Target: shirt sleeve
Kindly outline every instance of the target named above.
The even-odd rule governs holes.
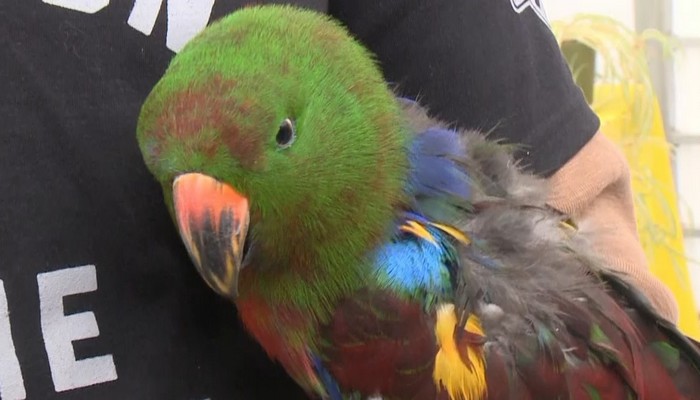
[[[432,115],[463,128],[489,131],[491,136],[519,146],[516,155],[526,169],[545,176],[551,175],[570,159],[599,129],[599,120],[588,105],[582,92],[576,85],[548,23],[540,0],[430,0],[330,0],[329,13],[342,21],[359,40],[375,53],[386,78],[395,88],[399,95],[416,99],[429,108]]]

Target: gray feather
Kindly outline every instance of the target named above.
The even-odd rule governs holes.
[[[549,188],[546,180],[525,172],[513,156],[513,148],[491,140],[479,131],[460,130],[465,157],[458,161],[474,182],[474,203],[488,205],[475,213],[466,214],[462,220],[450,222],[470,236],[473,244],[461,248],[461,271],[457,291],[457,305],[469,303],[470,310],[480,316],[489,341],[506,347],[515,345],[507,340],[520,337],[519,333],[536,337],[537,325],[545,325],[552,329],[563,328],[561,303],[573,305],[595,301],[596,294],[602,295],[606,288],[597,274],[604,266],[589,245],[586,234],[564,227],[563,223],[568,217],[548,207],[546,203]],[[430,117],[426,109],[408,101],[403,108],[412,130],[417,133],[436,127],[455,129]],[[485,259],[492,261],[497,267],[481,261]]]

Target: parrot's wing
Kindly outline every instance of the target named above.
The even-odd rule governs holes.
[[[415,209],[429,221],[438,221],[444,228],[463,233],[467,240],[454,233],[447,236],[458,253],[457,262],[448,263],[453,297],[444,298],[435,316],[436,337],[439,347],[434,367],[434,380],[453,398],[476,399],[487,393],[489,400],[567,398],[577,399],[694,398],[700,391],[700,347],[655,313],[642,294],[634,290],[619,277],[605,270],[603,263],[593,254],[585,237],[566,216],[546,206],[547,183],[537,177],[523,173],[513,158],[511,148],[490,141],[481,133],[455,130],[428,117],[425,110],[412,101],[404,101],[404,111],[418,137],[413,148]],[[425,175],[426,166],[441,170],[437,179]],[[483,381],[479,369],[484,366]]]
[[[460,266],[455,285],[455,305],[459,321],[477,317],[486,338],[482,347],[485,366],[488,399],[540,399],[561,398],[584,399],[670,398],[674,399],[695,398],[700,391],[700,352],[698,346],[654,313],[648,302],[619,277],[605,271],[603,264],[591,251],[583,235],[557,212],[541,204],[531,203],[512,195],[482,205],[470,216],[457,224],[457,228],[469,237],[470,244],[459,246]]]
[[[409,188],[416,199],[397,227],[395,237],[375,253],[376,283],[341,301],[329,323],[323,327],[320,360],[335,384],[345,391],[403,399],[620,399],[695,398],[700,391],[700,352],[697,345],[653,312],[647,301],[618,277],[606,272],[576,227],[564,216],[546,206],[543,181],[520,172],[505,147],[492,144],[477,132],[460,132],[432,124],[423,114],[413,113],[417,136],[412,151],[413,173]]]

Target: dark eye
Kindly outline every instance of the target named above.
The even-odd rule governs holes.
[[[287,148],[292,145],[296,137],[294,125],[292,119],[286,118],[281,123],[278,131],[276,136],[276,140],[278,147],[282,149]]]

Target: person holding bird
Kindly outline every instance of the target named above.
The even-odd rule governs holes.
[[[628,167],[621,155],[600,131],[599,122],[572,79],[538,1],[289,1],[338,21],[343,30],[290,14],[268,14],[268,22],[231,36],[227,23],[264,2],[209,0],[193,8],[186,2],[51,1],[0,4],[4,60],[0,75],[6,85],[0,100],[7,121],[0,151],[0,179],[6,188],[0,195],[0,399],[47,398],[211,398],[262,399],[392,393],[398,398],[500,395],[487,367],[502,359],[478,350],[495,337],[507,337],[502,321],[520,313],[540,322],[537,339],[557,350],[568,344],[587,344],[592,355],[611,364],[600,379],[627,383],[610,388],[615,395],[648,390],[650,369],[681,394],[667,370],[683,371],[693,360],[693,348],[673,328],[678,313],[671,293],[649,273],[635,231]],[[593,246],[602,257],[600,272],[617,291],[612,295],[580,274],[565,275],[550,258],[543,267],[565,292],[545,291],[554,303],[540,297],[536,279],[501,292],[492,271],[513,271],[515,255],[504,250],[534,242],[514,241],[489,215],[507,205],[516,221],[543,216],[552,240],[597,231]],[[611,343],[620,346],[619,326],[600,319],[604,306],[622,322],[660,325],[655,344],[631,342],[620,355],[607,354]],[[578,332],[552,305],[591,314]],[[464,131],[488,132],[488,137],[514,146],[510,153],[476,135],[455,136]],[[575,374],[588,394],[607,393],[592,381],[593,375]],[[353,354],[353,340],[381,332],[377,341]],[[362,319],[367,306],[400,320]],[[570,302],[566,293],[583,294],[600,309]],[[642,316],[627,315],[626,302],[646,298],[652,306],[634,304]],[[319,327],[315,351],[305,352],[310,326]],[[521,369],[536,376],[558,376],[555,369],[536,370],[532,364]],[[562,394],[561,378],[540,390]],[[359,370],[352,361],[376,351],[381,357],[366,359]],[[589,360],[585,354],[556,353],[567,360]],[[567,248],[546,253],[572,262]],[[287,266],[292,259],[297,266],[277,276],[273,266]],[[537,239],[529,225],[521,225],[523,238]],[[514,304],[503,297],[514,293],[526,296]],[[230,247],[213,246],[212,238],[227,239]],[[202,210],[227,211],[203,220]],[[526,248],[520,255],[533,255],[545,248]],[[461,158],[477,164],[455,169]],[[345,296],[348,290],[365,292],[364,296]],[[566,326],[568,335],[548,337]],[[377,288],[400,292],[396,299]],[[524,328],[524,320],[515,318],[513,327]],[[578,225],[572,234],[568,216]]]
[[[196,269],[212,290],[234,303],[244,328],[311,398],[339,400],[358,398],[480,400],[516,399],[662,398],[687,399],[700,392],[700,345],[674,328],[622,274],[614,273],[567,217],[547,206],[547,183],[523,171],[512,158],[510,146],[491,141],[479,131],[456,129],[429,116],[429,111],[413,99],[396,98],[369,53],[338,24],[318,13],[287,6],[248,7],[221,20],[193,39],[175,58],[144,103],[138,125],[138,141],[147,166],[163,188],[165,202]]]

